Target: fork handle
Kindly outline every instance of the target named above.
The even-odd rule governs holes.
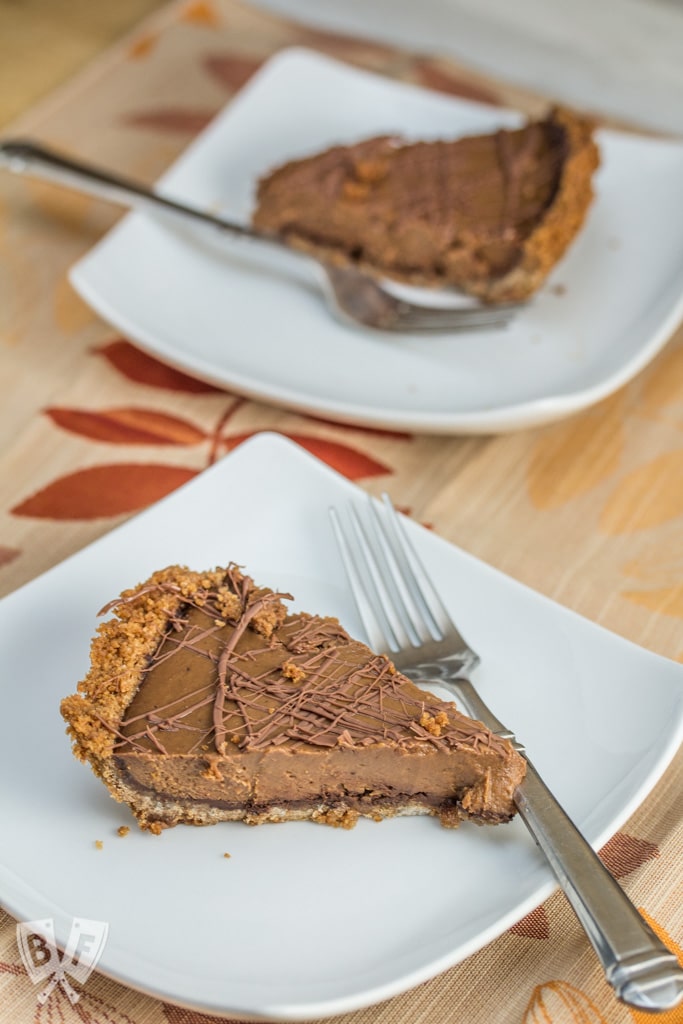
[[[168,198],[140,183],[95,166],[75,160],[39,144],[19,139],[9,139],[0,143],[0,165],[15,173],[33,176],[125,207],[163,213],[182,223],[208,226],[234,236],[253,239],[283,248],[288,247],[278,236],[216,216],[196,208]]]
[[[514,795],[514,801],[525,824],[543,852],[598,956],[610,984],[624,1003],[648,1011],[663,1011],[676,1007],[683,997],[683,972],[675,955],[665,946],[643,918],[555,798],[527,757],[523,747],[493,714],[467,679],[458,678],[448,682],[460,695],[469,712],[497,734],[508,739],[527,760],[527,773]]]

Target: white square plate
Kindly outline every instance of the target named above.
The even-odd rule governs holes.
[[[291,408],[350,422],[426,432],[495,432],[543,423],[589,406],[627,382],[658,353],[683,313],[683,144],[601,130],[602,166],[597,176],[597,197],[582,231],[539,295],[505,330],[433,336],[397,336],[353,328],[334,321],[308,266],[249,244],[198,238],[144,214],[129,215],[71,270],[73,285],[100,315],[149,352],[175,366],[226,388]],[[450,138],[518,124],[518,114],[461,100],[386,79],[296,48],[271,59],[171,168],[158,185],[163,192],[248,223],[257,179],[282,161],[376,134],[398,133],[410,138]]]
[[[261,434],[179,491],[0,602],[0,696],[6,728],[0,750],[0,904],[22,921],[54,917],[58,941],[65,942],[73,916],[108,922],[111,931],[98,969],[134,987],[198,1010],[295,1020],[338,1014],[392,996],[454,964],[504,931],[554,890],[552,876],[521,822],[483,829],[467,823],[453,833],[429,817],[360,822],[352,832],[299,822],[250,828],[235,822],[199,829],[180,826],[157,837],[136,830],[120,839],[117,827],[134,823],[126,807],[115,803],[89,770],[73,758],[57,705],[85,673],[97,608],[156,569],[175,562],[202,568],[238,561],[262,583],[293,592],[299,608],[338,616],[353,633],[362,634],[329,526],[327,507],[360,498],[360,490],[286,440]],[[601,629],[485,565],[416,524],[407,527],[452,614],[483,659],[476,676],[484,697],[526,743],[533,759],[591,842],[600,847],[629,816],[663,772],[683,736],[683,669]]]

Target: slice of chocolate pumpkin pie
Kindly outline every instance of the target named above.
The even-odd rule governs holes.
[[[102,611],[114,615],[101,625],[91,647],[91,671],[61,706],[77,758],[88,762],[116,799],[128,803],[142,828],[155,832],[180,823],[203,825],[225,820],[243,820],[250,824],[303,818],[351,828],[360,815],[378,819],[400,814],[432,813],[450,828],[466,817],[482,824],[508,821],[514,813],[512,794],[525,773],[525,762],[509,743],[402,676],[388,659],[349,637],[336,619],[288,612],[283,600],[291,597],[258,587],[235,566],[202,573],[175,566],[157,572],[143,584],[125,592]]]
[[[259,182],[253,219],[256,227],[282,234],[290,244],[333,264],[354,265],[373,274],[423,285],[456,287],[489,303],[525,300],[537,290],[581,228],[593,196],[592,178],[600,160],[591,122],[565,110],[557,110],[520,128],[450,140],[409,142],[397,137],[374,137],[349,145],[339,145],[272,170]]]

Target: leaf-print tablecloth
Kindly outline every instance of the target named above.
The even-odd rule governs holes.
[[[388,486],[400,506],[470,552],[619,634],[673,659],[683,660],[683,334],[680,330],[657,361],[627,388],[586,413],[550,427],[498,437],[447,438],[347,427],[261,405],[198,382],[146,356],[95,317],[66,282],[67,269],[114,221],[111,210],[93,200],[4,175],[0,182],[0,593],[9,592],[189,479],[258,430],[282,432],[372,492]],[[379,72],[448,92],[539,113],[545,101],[479,76],[438,56],[417,55],[288,23],[231,0],[174,3],[12,128],[152,182],[267,57],[283,46],[301,43]],[[386,1004],[338,1017],[345,1024],[521,1023],[526,1024],[628,1024],[646,1017],[617,1004],[563,898],[557,893],[498,940],[441,976]],[[680,754],[649,800],[601,852],[607,864],[673,949],[683,938],[681,787],[683,764]],[[12,920],[0,912],[0,1022],[58,1021],[62,1024],[198,1024],[210,1018],[171,1006],[93,974],[74,1007],[58,989],[43,1008],[19,959]],[[681,1009],[657,1018],[665,1024],[683,1021]]]

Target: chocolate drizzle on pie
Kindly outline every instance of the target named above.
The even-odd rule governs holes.
[[[253,221],[257,227],[283,234],[291,244],[334,263],[358,265],[367,271],[420,284],[451,285],[491,302],[523,300],[535,291],[579,230],[592,198],[591,179],[599,160],[591,123],[566,111],[555,110],[542,120],[530,122],[522,128],[454,140],[410,143],[390,136],[372,138],[287,163],[271,172],[259,183]]]
[[[174,566],[105,607],[117,617],[104,624],[93,644],[93,669],[76,694],[61,703],[78,756],[89,761],[117,798],[128,801],[144,827],[241,816],[246,820],[277,820],[285,817],[352,818],[362,812],[373,816],[419,810],[439,813],[446,824],[468,815],[482,821],[508,819],[513,812],[510,793],[523,773],[523,762],[507,742],[399,674],[389,660],[350,638],[336,619],[288,613],[283,601],[291,596],[256,587],[235,565],[209,574],[193,574]]]

